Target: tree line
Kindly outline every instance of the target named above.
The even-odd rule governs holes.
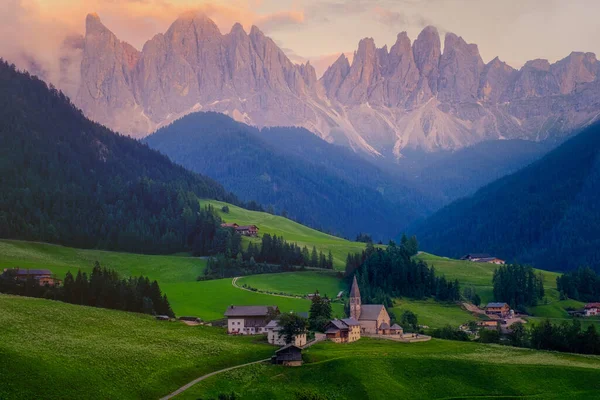
[[[392,306],[392,298],[404,296],[414,298],[434,297],[437,301],[455,301],[460,299],[460,286],[457,280],[452,281],[437,275],[434,267],[429,267],[425,262],[411,258],[417,253],[416,239],[405,241],[399,245],[391,241],[385,249],[375,248],[370,242],[361,254],[348,254],[345,275],[349,283],[355,274],[359,285],[363,302],[381,303],[387,306]]]
[[[600,300],[600,277],[595,271],[588,267],[581,267],[577,269],[559,276],[556,280],[557,287],[562,299],[569,298],[585,302],[592,302]]]
[[[156,279],[151,282],[148,277],[141,276],[137,277],[121,278],[115,270],[104,268],[96,262],[90,275],[79,270],[75,277],[69,270],[66,275],[62,285],[40,285],[37,279],[30,277],[23,281],[17,278],[16,271],[12,269],[5,271],[0,277],[0,292],[9,294],[55,300],[74,304],[148,314],[175,316],[168,301],[166,294],[163,294]]]
[[[498,268],[494,271],[493,280],[493,293],[495,301],[507,302],[511,308],[525,312],[525,307],[537,305],[539,300],[544,297],[543,277],[541,273],[536,274],[533,268],[529,266],[514,264],[516,265],[505,265]]]

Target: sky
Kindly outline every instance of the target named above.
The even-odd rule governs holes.
[[[600,54],[600,25],[597,21],[600,10],[600,0],[138,0],[1,0],[4,4],[0,10],[0,56],[9,59],[13,54],[24,48],[44,62],[52,63],[57,47],[66,33],[83,33],[86,13],[97,12],[104,24],[121,39],[139,49],[155,34],[166,31],[168,27],[181,13],[191,10],[201,10],[214,20],[223,32],[228,32],[235,22],[241,22],[248,31],[252,25],[257,25],[280,46],[294,62],[310,60],[320,73],[343,52],[351,55],[361,38],[373,37],[378,47],[394,44],[398,32],[406,31],[413,40],[426,25],[435,25],[442,35],[449,31],[463,37],[467,42],[478,44],[485,63],[497,56],[517,68],[530,59],[545,58],[553,62],[566,56],[572,51],[589,51]]]

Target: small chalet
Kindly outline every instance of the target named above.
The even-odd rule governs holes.
[[[495,315],[499,316],[503,318],[509,315],[510,309],[509,305],[507,303],[495,302],[491,302],[493,303],[488,303],[486,307],[485,308],[485,313],[489,315]]]
[[[258,227],[255,225],[248,225],[246,226],[239,226],[236,228],[236,232],[243,236],[256,237],[258,234]]]
[[[290,344],[283,347],[276,351],[274,356],[272,356],[272,363],[275,364],[287,366],[302,366],[302,349],[296,345]]]
[[[403,335],[403,328],[397,324],[393,324],[390,329],[390,335]]]
[[[482,253],[475,253],[471,254],[468,254],[460,258],[462,260],[474,262],[485,263],[489,263],[499,265],[504,265],[505,261],[496,257],[494,257],[488,254]]]
[[[600,303],[589,303],[585,305],[584,312],[584,316],[588,317],[591,316],[595,316],[600,315]]]
[[[497,330],[499,325],[499,321],[497,320],[486,320],[482,321],[478,321],[477,324],[480,327],[487,329],[493,330]]]
[[[284,336],[280,334],[281,328],[277,320],[271,320],[265,327],[267,334],[268,343],[275,345],[282,346],[286,345]],[[305,332],[294,337],[292,344],[299,347],[306,345],[307,341],[307,336]]]
[[[279,310],[277,306],[229,306],[224,314],[228,321],[228,334],[247,335],[261,334],[267,332],[266,327],[267,326],[268,318],[274,314],[279,314]]]
[[[44,269],[29,269],[13,268],[11,269],[4,269],[3,273],[6,275],[10,275],[14,276],[17,280],[22,281],[26,281],[31,278],[32,278],[38,282],[41,287],[46,285],[53,286],[59,286],[62,281],[58,279],[54,278],[53,274],[50,270]]]
[[[359,322],[353,318],[348,318],[340,320],[336,319],[330,321],[325,327],[326,338],[336,343],[350,343],[359,340],[361,336],[361,327]]]

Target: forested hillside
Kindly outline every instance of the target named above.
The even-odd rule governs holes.
[[[156,253],[180,251],[189,247],[200,222],[198,196],[236,202],[235,198],[213,180],[188,171],[174,164],[166,157],[134,140],[117,134],[85,118],[64,95],[27,73],[21,73],[6,63],[0,62],[0,202],[0,237],[43,241],[73,246]]]
[[[448,256],[456,257],[469,252],[487,252],[508,260],[533,264],[539,268],[554,270],[568,270],[583,265],[600,268],[600,256],[597,250],[600,243],[600,208],[597,203],[600,190],[600,124],[594,124],[538,161],[514,174],[501,179],[485,187],[472,196],[449,205],[413,228],[425,250]]]
[[[146,139],[148,144],[191,170],[212,176],[244,200],[255,199],[266,206],[271,205],[275,212],[284,214],[306,225],[353,238],[360,232],[371,232],[375,239],[387,240],[399,234],[408,223],[431,212],[434,204],[430,197],[412,187],[401,178],[386,173],[347,149],[327,143],[304,129],[292,128],[275,128],[260,130],[236,122],[225,115],[213,113],[196,113],[187,116],[160,130]]]

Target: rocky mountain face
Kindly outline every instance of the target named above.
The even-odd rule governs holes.
[[[141,51],[117,39],[101,22],[97,15],[88,15],[81,64],[81,79],[74,101],[89,117],[118,131],[138,137],[144,136],[188,113],[200,110],[222,112],[239,121],[256,126],[302,126],[329,141],[345,144],[355,149],[377,154],[401,156],[404,148],[417,148],[427,151],[457,149],[485,140],[511,138],[538,140],[561,135],[596,120],[600,112],[600,65],[593,53],[574,53],[552,65],[546,60],[530,60],[518,71],[496,58],[487,64],[483,62],[477,46],[452,33],[445,35],[443,53],[439,34],[434,27],[426,27],[412,44],[405,32],[399,34],[392,48],[377,48],[373,39],[367,38],[360,41],[351,64],[343,54],[318,80],[314,68],[309,64],[299,65],[292,63],[275,43],[254,26],[248,35],[239,23],[227,34],[222,34],[212,20],[203,15],[187,14],[176,20],[166,33],[157,35],[146,43]]]

